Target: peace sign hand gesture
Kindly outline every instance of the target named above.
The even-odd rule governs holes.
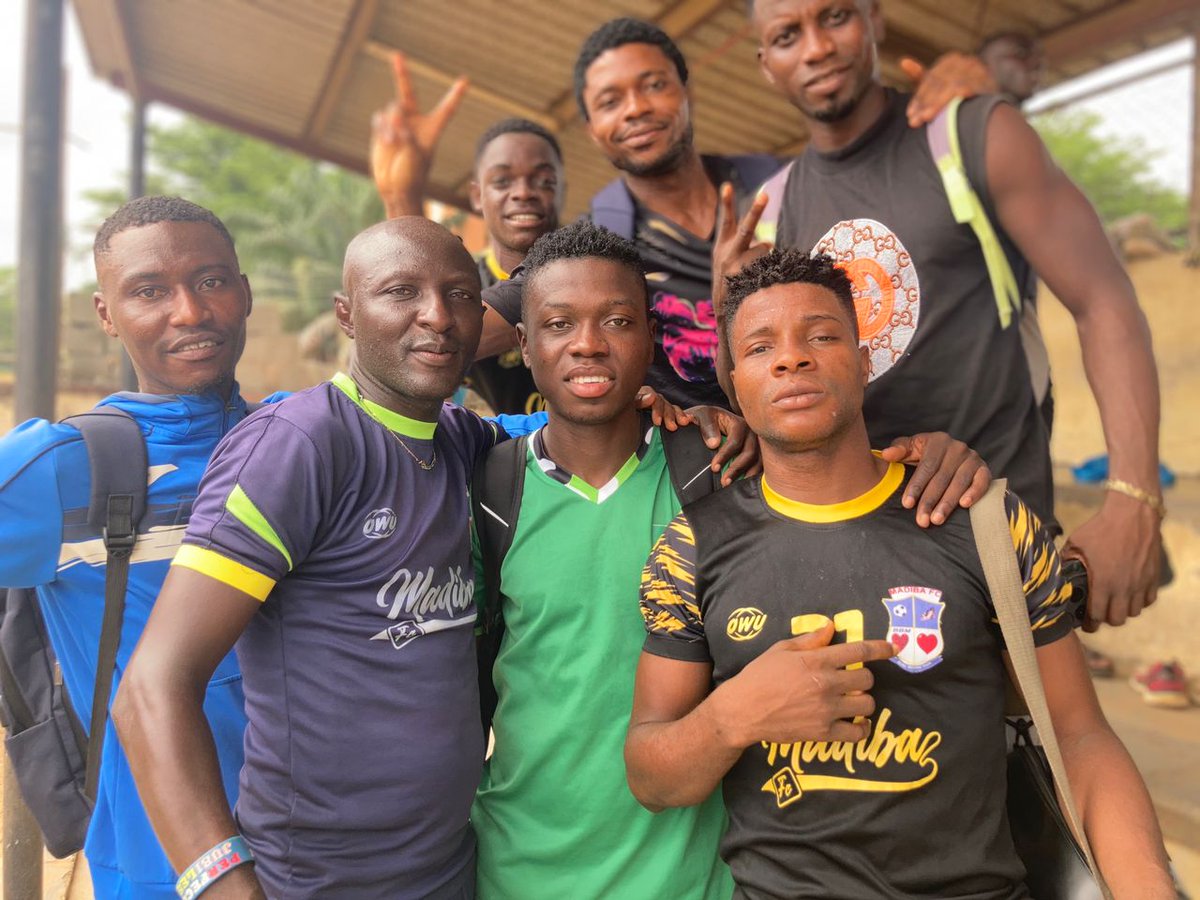
[[[453,83],[433,110],[427,113],[420,112],[411,83],[404,55],[398,52],[391,57],[396,97],[386,107],[373,115],[370,156],[372,174],[389,219],[405,215],[422,215],[422,204],[429,172],[437,144],[446,125],[455,112],[468,88],[468,80],[462,76]]]
[[[765,192],[760,192],[741,221],[737,221],[733,185],[725,182],[720,189],[718,221],[713,249],[713,275],[712,296],[715,316],[720,320],[725,294],[725,277],[736,273],[755,259],[772,249],[772,244],[754,241],[755,232],[769,198]]]

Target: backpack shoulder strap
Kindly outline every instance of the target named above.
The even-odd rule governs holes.
[[[1004,501],[1007,485],[1006,479],[996,479],[984,498],[969,508],[973,535],[987,585],[1017,682],[1040,738],[1062,801],[1063,811],[1082,848],[1088,864],[1103,892],[1108,896],[1079,818],[1048,707],[1036,655],[1020,571],[1018,567]]]
[[[761,184],[777,174],[780,169],[787,167],[776,157],[766,154],[746,154],[727,157],[737,174],[744,188],[749,189]]]
[[[759,189],[759,193],[766,193],[768,200],[755,231],[755,240],[775,245],[778,227],[782,212],[786,185],[794,166],[794,160],[781,168],[765,181]]]
[[[710,469],[714,453],[704,442],[699,427],[687,426],[673,431],[659,428],[673,488],[683,507],[720,489],[720,474]]]
[[[129,497],[128,528],[123,521],[115,523],[123,534],[133,534],[146,511],[147,475],[148,462],[144,439],[137,423],[127,412],[114,407],[98,407],[87,412],[65,418],[61,421],[79,430],[87,447],[91,479],[88,520],[90,526],[101,529],[109,527],[110,496]]]
[[[524,479],[528,437],[524,435],[497,445],[475,469],[472,479],[471,496],[473,517],[479,542],[484,575],[486,604],[481,625],[482,633],[489,633],[501,625],[500,572],[504,557],[511,545],[517,522]]]
[[[500,586],[502,563],[513,541],[524,482],[528,435],[498,444],[474,469],[471,486],[472,515],[479,544],[484,580],[484,602],[479,614],[476,645],[481,719],[485,732],[490,728],[498,705],[498,694],[492,674],[504,632],[502,597]]]
[[[88,412],[62,420],[80,430],[87,448],[91,478],[91,490],[88,519],[90,525],[101,528],[106,551],[105,600],[89,731],[85,791],[90,799],[95,799],[103,740],[123,618],[130,560],[136,539],[138,524],[145,515],[147,503],[148,461],[144,438],[136,421],[124,411],[111,407],[99,407]]]
[[[1011,324],[1014,312],[1021,309],[1021,294],[1010,264],[994,227],[976,191],[968,178],[962,156],[958,130],[958,113],[963,98],[954,98],[927,127],[926,134],[933,160],[939,172],[952,213],[957,222],[971,227],[980,245],[991,282],[1001,327],[1006,329]]]
[[[592,199],[590,206],[590,216],[593,223],[609,230],[628,240],[632,239],[634,235],[636,213],[633,198],[622,179],[617,178],[600,190]]]

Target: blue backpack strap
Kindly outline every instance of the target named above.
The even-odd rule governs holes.
[[[592,222],[613,232],[628,240],[634,238],[636,212],[634,200],[623,180],[618,177],[600,190],[592,199],[590,206],[590,214]]]
[[[946,195],[956,222],[970,225],[981,247],[992,287],[1001,327],[1006,329],[1012,323],[1013,315],[1021,309],[1021,293],[1006,254],[989,216],[967,175],[960,147],[957,118],[963,98],[956,98],[947,105],[927,127],[926,134],[933,159],[941,177]]]
[[[103,740],[124,612],[130,560],[137,536],[137,526],[145,515],[147,503],[148,461],[144,439],[136,420],[116,407],[98,407],[88,412],[62,420],[80,431],[87,447],[91,477],[91,492],[88,514],[89,525],[101,529],[106,550],[105,599],[89,733],[85,790],[88,799],[95,799]]]

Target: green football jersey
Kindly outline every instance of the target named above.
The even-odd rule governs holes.
[[[548,900],[600,898],[607,900],[729,900],[733,882],[717,851],[726,818],[718,792],[700,806],[651,814],[636,802],[626,783],[623,747],[631,709],[635,671],[646,635],[638,604],[639,575],[652,546],[681,507],[674,492],[658,430],[651,427],[639,449],[610,482],[597,490],[559,468],[543,454],[540,431],[531,437],[516,533],[500,570],[506,629],[493,672],[499,700],[494,722],[495,748],[486,768],[472,814],[478,841],[478,895],[481,900]]]

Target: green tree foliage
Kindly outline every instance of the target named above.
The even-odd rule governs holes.
[[[1187,225],[1187,204],[1184,195],[1156,181],[1151,174],[1150,161],[1155,155],[1140,138],[1133,136],[1114,137],[1101,132],[1101,116],[1091,111],[1076,110],[1056,112],[1035,118],[1034,124],[1056,161],[1092,201],[1106,225],[1126,216],[1141,213],[1150,214],[1162,229],[1173,234],[1181,232]]]
[[[177,194],[213,210],[227,225],[235,239],[242,268],[249,277],[257,300],[281,304],[286,326],[297,329],[331,308],[331,297],[340,286],[342,255],[350,239],[365,227],[383,218],[383,209],[370,180],[339,167],[314,161],[276,146],[197,119],[187,118],[177,124],[149,129],[147,192]],[[97,208],[95,226],[126,199],[122,190],[93,192],[88,196]]]

